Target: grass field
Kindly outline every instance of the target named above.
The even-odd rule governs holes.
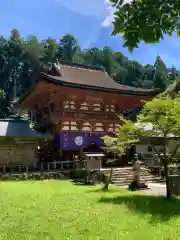
[[[159,197],[145,195],[138,193],[132,193],[125,190],[113,187],[111,191],[106,193],[102,192],[100,186],[92,187],[78,186],[66,181],[53,181],[31,182],[0,182],[0,239],[7,240],[16,239],[31,240],[64,240],[68,239],[77,240],[114,240],[112,239],[121,240],[161,240],[159,239],[173,240],[180,239],[180,203],[177,199],[169,201],[163,198]]]

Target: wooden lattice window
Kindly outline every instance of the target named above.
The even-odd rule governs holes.
[[[81,130],[83,126],[83,121],[79,120],[81,121],[77,121],[77,126],[78,130]]]

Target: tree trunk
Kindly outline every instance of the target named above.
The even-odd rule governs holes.
[[[85,170],[85,173],[84,184],[89,184],[90,182],[90,171],[89,170]]]
[[[169,176],[168,169],[168,165],[166,162],[164,165],[164,172],[166,183],[166,196],[167,198],[171,198],[172,197],[171,188],[170,190]]]
[[[111,168],[109,178],[107,179],[105,175],[105,182],[103,187],[103,191],[108,191],[109,189],[109,185],[111,181],[113,170],[113,168]]]
[[[166,196],[167,198],[171,198],[172,196],[170,186],[169,179],[168,164],[167,153],[166,149],[167,151],[166,144],[166,135],[164,135],[164,153],[163,151],[164,155],[164,173],[166,184]]]

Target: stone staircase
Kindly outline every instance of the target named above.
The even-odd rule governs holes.
[[[115,168],[113,169],[112,180],[111,178],[112,183],[118,186],[129,185],[133,179],[134,173],[132,167],[123,167],[121,168]],[[145,167],[141,167],[141,181],[146,183],[159,182],[160,180],[158,177],[150,173],[149,169]],[[105,175],[110,173],[110,169],[103,169],[102,171]]]

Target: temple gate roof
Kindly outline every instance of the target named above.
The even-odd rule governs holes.
[[[103,68],[99,67],[86,66],[78,64],[61,62],[53,65],[53,67],[49,73],[45,73],[41,72],[37,78],[35,84],[28,89],[19,99],[16,103],[19,104],[31,93],[33,92],[37,85],[37,82],[42,80],[59,86],[68,87],[93,91],[98,91],[110,93],[114,93],[122,95],[152,96],[156,96],[160,91],[156,89],[146,89],[138,88],[130,86],[123,85],[117,82],[109,76]]]
[[[157,90],[151,89],[144,89],[120,84],[110,77],[103,68],[85,66],[83,65],[76,64],[58,63],[59,64],[54,64],[54,71],[52,75],[50,74],[41,73],[47,80],[57,82],[55,83],[63,84],[71,86],[82,86],[90,88],[93,90],[113,91],[118,92],[133,92],[147,94],[151,94],[157,92]]]

